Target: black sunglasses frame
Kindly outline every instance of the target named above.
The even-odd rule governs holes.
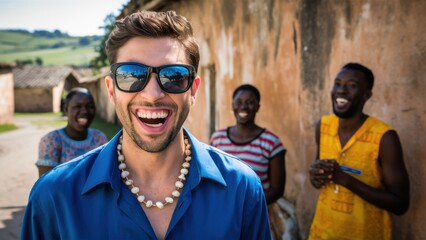
[[[152,73],[156,73],[156,79],[158,84],[163,91],[169,93],[176,94],[183,93],[189,90],[191,87],[195,78],[195,69],[192,65],[182,64],[171,64],[154,67],[143,64],[136,62],[120,62],[111,64],[110,70],[110,74],[113,79],[115,84],[119,90],[124,92],[131,93],[142,91],[146,86]],[[142,86],[140,90],[130,91],[132,90],[125,90],[120,87],[117,81],[116,74],[117,69],[124,65],[132,65],[147,68],[147,74],[145,83]],[[169,67],[183,67],[188,70],[189,75],[188,84],[184,89],[180,90],[170,90],[165,88],[162,84],[158,73],[163,69]]]

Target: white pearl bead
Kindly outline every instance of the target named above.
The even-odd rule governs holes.
[[[122,150],[122,145],[120,144],[117,145],[117,150]]]
[[[175,189],[172,193],[173,196],[175,197],[179,197],[180,196],[180,192],[176,190]]]
[[[118,161],[124,161],[124,156],[123,155],[119,155],[118,157]]]
[[[159,209],[162,209],[164,206],[162,202],[156,202],[155,206],[156,205]]]
[[[137,187],[133,187],[131,190],[132,193],[135,194],[139,192],[139,188]]]
[[[127,171],[122,171],[121,176],[123,178],[127,178],[125,177],[129,176],[129,172]]]
[[[186,162],[185,162],[181,165],[185,168],[189,168],[190,167],[190,163]]]
[[[176,187],[179,188],[183,188],[184,185],[183,184],[181,181],[177,181],[175,184]]]
[[[150,208],[151,206],[152,208],[153,202],[150,200],[148,200],[146,203],[146,207]]]
[[[191,155],[191,152],[188,148],[186,151],[185,149],[185,153],[187,156]]]
[[[173,201],[174,201],[172,197],[166,197],[165,200],[167,203],[173,203]]]
[[[129,179],[130,180],[126,180],[125,184],[128,186],[129,186],[133,184],[133,180]]]
[[[187,175],[188,173],[188,169],[183,168],[183,169],[180,170],[181,173]]]
[[[137,198],[140,203],[143,203],[144,199],[145,201],[145,196],[141,195],[139,196],[137,197],[139,198]]]
[[[177,178],[180,179],[182,181],[186,180],[185,176],[186,175],[182,174]]]
[[[185,159],[185,161],[189,162],[190,160],[191,162],[191,157],[189,156],[188,155]]]
[[[124,170],[126,168],[126,164],[122,162],[119,164],[119,168],[120,170]]]

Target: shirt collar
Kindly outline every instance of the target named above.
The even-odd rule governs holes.
[[[118,160],[116,147],[118,143],[119,137],[123,134],[121,129],[105,146],[99,153],[92,166],[82,191],[83,195],[98,185],[104,183],[109,183],[113,190],[119,193],[120,191],[121,177],[118,168]],[[208,150],[210,147],[206,144],[199,141],[185,129],[184,130],[191,143],[192,158],[191,162],[190,173],[185,184],[189,184],[193,188],[198,185],[202,178],[210,179],[216,181],[224,186],[227,185],[222,174]]]
[[[228,186],[227,185],[224,178],[222,174],[208,150],[212,147],[208,145],[199,141],[185,129],[184,130],[185,134],[187,135],[191,143],[191,147],[192,155],[191,165],[195,165],[190,170],[189,178],[187,182],[192,185],[196,185],[200,182],[201,178],[212,179],[210,180],[216,181],[224,186]],[[196,172],[191,175],[191,171]]]
[[[121,177],[118,168],[117,146],[119,138],[122,134],[122,130],[120,130],[105,146],[99,153],[94,162],[91,168],[84,186],[82,192],[84,194],[89,191],[96,186],[102,183],[109,183],[113,189],[117,192],[119,192],[119,186]]]

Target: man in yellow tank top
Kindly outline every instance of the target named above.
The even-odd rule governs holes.
[[[344,66],[336,76],[331,94],[334,115],[322,117],[316,128],[316,140],[318,147],[316,159],[309,171],[311,184],[320,191],[315,214],[311,227],[309,239],[372,239],[376,240],[385,239],[391,239],[391,213],[400,215],[407,211],[409,204],[409,180],[403,158],[402,148],[398,135],[394,129],[385,123],[364,113],[363,108],[366,102],[372,95],[372,89],[374,82],[374,76],[371,70],[359,63],[349,63]]]

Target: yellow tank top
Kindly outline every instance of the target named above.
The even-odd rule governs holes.
[[[310,235],[309,239],[360,239],[364,240],[371,239],[377,240],[386,239],[391,239],[391,221],[389,212],[372,205],[342,186],[337,189],[335,184],[330,184],[320,190],[316,211],[310,231]],[[381,182],[381,176],[379,163],[378,159],[379,155],[379,147],[382,136],[392,128],[383,122],[370,116],[349,140],[342,149],[338,134],[338,118],[334,115],[322,117],[320,128],[320,138],[319,155],[320,159],[335,159],[342,167],[347,172],[364,183],[376,188],[385,188]]]

